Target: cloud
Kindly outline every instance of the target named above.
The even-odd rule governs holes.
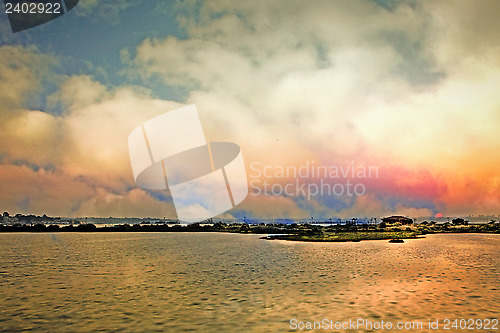
[[[0,99],[2,102],[0,105],[0,113],[3,118],[9,118],[19,111],[22,110],[29,101],[37,96],[43,90],[42,83],[55,78],[51,70],[55,64],[55,60],[48,55],[41,53],[34,47],[28,47],[4,45],[0,47],[0,58],[3,60],[0,63]]]
[[[292,134],[309,150],[319,151],[326,149],[333,153],[355,155],[365,143],[357,125],[358,119],[374,100],[384,103],[412,94],[415,72],[435,77],[432,61],[423,61],[409,73],[405,72],[413,59],[428,58],[424,46],[408,50],[399,44],[401,39],[408,44],[416,43],[424,30],[425,20],[407,6],[401,6],[392,13],[370,2],[320,2],[314,5],[296,1],[275,1],[262,4],[236,4],[224,1],[203,3],[197,15],[191,19],[181,20],[190,38],[147,39],[138,47],[134,62],[138,74],[145,78],[162,79],[167,85],[184,85],[191,89],[189,100],[205,110],[215,127],[226,128],[223,118],[232,124],[227,130],[230,135],[252,131],[263,134],[262,141],[272,140],[276,132],[287,141]]]
[[[0,181],[2,202],[9,211],[18,212],[76,216],[80,214],[89,215],[120,216],[140,214],[162,216],[173,214],[173,206],[155,198],[152,194],[135,189],[128,156],[127,138],[131,130],[141,123],[157,115],[178,107],[178,103],[153,99],[146,89],[138,87],[124,87],[110,89],[86,76],[70,76],[60,85],[60,89],[48,98],[48,105],[61,105],[63,112],[58,114],[37,110],[30,110],[27,106],[27,96],[37,97],[43,90],[44,77],[53,75],[49,68],[55,61],[31,48],[4,46],[0,50],[8,61],[1,64],[0,117],[0,151],[2,175]]]
[[[92,188],[83,182],[73,179],[62,173],[43,169],[34,170],[25,165],[0,164],[0,202],[2,202],[3,209],[12,213],[27,213],[57,215],[72,215],[77,210],[80,203],[90,199],[94,196],[94,192]]]
[[[125,193],[117,194],[100,189],[88,200],[84,201],[73,214],[76,216],[93,216],[104,217],[108,216],[119,217],[176,217],[175,212],[174,205],[154,199],[150,194],[140,189],[135,188]]]
[[[491,1],[478,6],[472,1],[449,4],[401,2],[387,9],[370,1],[346,1],[306,3],[301,1],[278,1],[237,3],[223,0],[198,3],[186,2],[188,15],[178,17],[189,38],[146,39],[138,47],[131,63],[138,75],[145,79],[163,80],[166,85],[183,86],[191,89],[187,102],[197,104],[207,124],[207,135],[219,139],[231,138],[242,146],[248,165],[252,160],[298,164],[308,159],[335,161],[361,160],[370,162],[382,167],[424,170],[429,179],[438,179],[439,190],[427,192],[430,206],[443,203],[452,178],[464,179],[472,177],[485,188],[493,186],[488,179],[482,179],[490,164],[500,162],[497,158],[483,160],[482,156],[496,151],[500,143],[498,110],[500,103],[496,93],[499,78],[498,57],[498,33],[490,29],[498,24],[493,14],[499,3]],[[412,173],[406,184],[423,184],[422,173]],[[401,195],[414,195],[425,188],[416,187]],[[478,200],[491,200],[483,196],[484,191],[477,191]],[[500,206],[500,201],[494,200],[488,211]],[[463,163],[467,161],[476,163],[474,171]]]
[[[310,212],[298,207],[292,198],[288,198],[280,196],[270,196],[263,198],[249,195],[241,206],[238,207],[239,210],[243,210],[247,212],[248,217],[253,217],[269,219],[290,217],[301,218],[309,218]]]
[[[431,45],[435,50],[435,56],[440,64],[455,72],[473,74],[478,66],[490,65],[496,67],[500,66],[500,61],[497,55],[500,48],[500,41],[498,37],[498,32],[500,28],[500,22],[496,19],[500,8],[498,1],[490,0],[482,1],[479,7],[477,2],[471,0],[456,2],[427,2],[426,7],[432,18],[433,30],[436,37]],[[472,71],[467,67],[472,66]]]

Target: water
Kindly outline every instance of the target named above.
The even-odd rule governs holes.
[[[234,332],[239,331],[289,331],[292,317],[300,321],[319,321],[326,318],[335,321],[363,318],[375,321],[421,321],[427,323],[428,319],[461,318],[498,318],[500,309],[500,235],[473,234],[429,235],[424,239],[406,240],[404,244],[389,244],[386,240],[355,243],[305,243],[261,240],[259,235],[200,233],[76,233],[32,234],[0,234],[0,331],[43,331],[58,332],[123,331],[127,332],[174,331]]]

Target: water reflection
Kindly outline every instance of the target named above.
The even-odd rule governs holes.
[[[399,321],[424,320],[431,318],[498,318],[500,299],[497,285],[500,277],[500,235],[431,235],[424,239],[408,240],[403,244],[389,244],[386,240],[355,243],[302,243],[260,240],[258,235],[245,235],[202,233],[144,233],[58,234],[0,234],[0,268],[0,330],[93,331],[97,330],[150,331],[288,331],[290,319],[319,320],[326,318],[338,321],[359,318]]]

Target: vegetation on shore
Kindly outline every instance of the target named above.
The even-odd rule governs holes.
[[[300,232],[281,235],[274,235],[266,237],[266,239],[277,240],[305,241],[324,242],[345,242],[347,241],[356,242],[364,240],[399,240],[417,238],[422,237],[427,234],[448,233],[493,233],[500,234],[500,224],[496,222],[486,224],[466,225],[453,225],[449,223],[441,224],[415,224],[402,226],[397,224],[388,226],[382,223],[378,225],[346,226],[328,226],[324,227],[319,230],[309,230],[305,229]]]
[[[45,223],[0,225],[0,232],[222,232],[235,233],[264,234],[268,235],[263,239],[274,240],[309,241],[320,242],[344,242],[348,241],[355,242],[363,240],[395,240],[417,238],[427,234],[442,233],[495,233],[500,234],[500,223],[493,221],[487,224],[478,224],[466,225],[458,224],[454,225],[449,223],[441,224],[423,224],[401,225],[397,224],[391,225],[380,224],[348,225],[330,225],[294,224],[257,224],[235,223],[228,224],[220,222],[212,224],[192,224],[185,226],[178,224],[169,225],[165,224],[123,224],[99,227],[93,224],[83,224],[62,226],[57,224],[43,224]]]
[[[418,234],[411,231],[380,231],[376,230],[366,231],[345,231],[323,232],[318,234],[306,235],[293,234],[268,236],[267,239],[280,240],[302,241],[325,242],[357,242],[363,240],[383,240],[400,239],[417,238]]]

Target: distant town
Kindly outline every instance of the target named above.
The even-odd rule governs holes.
[[[228,220],[209,219],[200,223],[184,224],[175,219],[139,218],[117,218],[113,217],[103,218],[92,217],[76,218],[68,218],[17,214],[13,216],[4,211],[0,225],[0,232],[151,232],[221,232],[267,234],[264,238],[270,240],[316,241],[333,242],[371,240],[390,240],[390,242],[401,242],[405,239],[420,238],[427,234],[444,233],[500,233],[500,227],[499,216],[488,216],[484,215],[464,217],[441,217],[425,219],[419,218],[411,218],[397,215],[378,218],[325,219],[289,220],[256,220],[248,218]]]
[[[316,218],[312,217],[309,219],[286,219],[282,218],[270,219],[242,218],[226,219],[212,218],[199,223],[202,224],[213,224],[218,222],[229,224],[239,223],[254,224],[292,224],[335,225],[375,225],[383,223],[390,224],[398,223],[403,225],[414,224],[441,224],[450,223],[455,225],[460,224],[482,224],[500,221],[500,215],[474,215],[450,217],[447,216],[413,217],[395,215],[384,217],[355,217],[346,219],[344,218]],[[168,225],[184,224],[176,219],[148,217],[143,218],[135,217],[78,217],[74,218],[66,217],[52,217],[45,214],[41,215],[25,215],[20,213],[12,215],[7,212],[3,212],[0,221],[0,225],[32,225],[36,224],[55,225],[67,225],[94,224],[98,226],[115,225],[119,224]]]

